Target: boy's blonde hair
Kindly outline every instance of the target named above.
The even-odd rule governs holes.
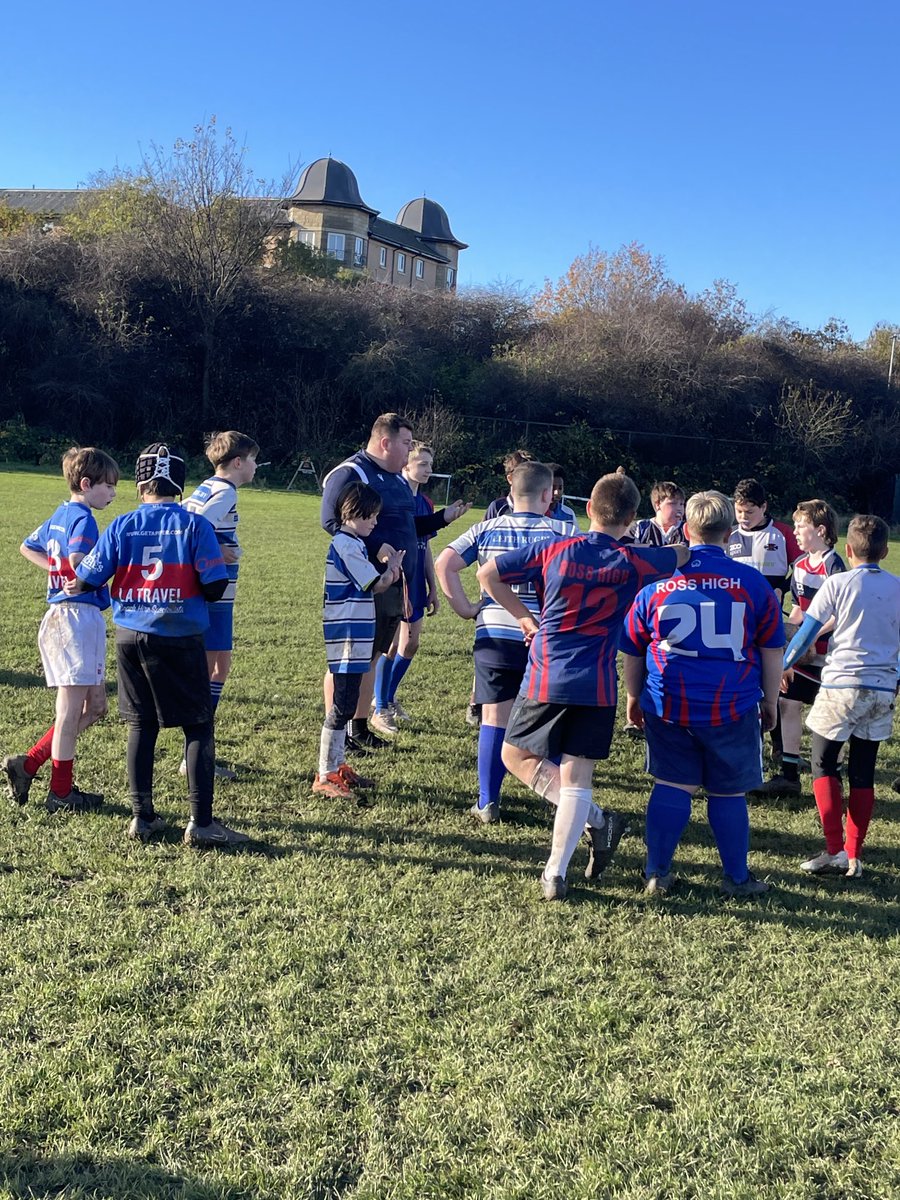
[[[711,490],[692,494],[686,505],[686,522],[692,534],[714,543],[723,539],[725,534],[731,531],[735,521],[733,501],[719,491]]]
[[[62,473],[72,493],[80,493],[80,484],[82,479],[87,478],[92,486],[102,482],[114,485],[118,483],[120,473],[118,465],[112,457],[103,451],[94,447],[81,448],[72,446],[62,457]]]
[[[414,440],[410,449],[410,458],[424,452],[430,454],[434,459],[435,453],[434,449],[431,445],[421,441]]]
[[[590,497],[591,519],[602,525],[621,525],[633,519],[640,503],[640,493],[636,485],[630,477],[619,471],[602,476],[593,486]]]
[[[822,499],[813,499],[808,501],[798,503],[793,514],[794,522],[801,518],[808,522],[814,527],[823,526],[825,530],[824,539],[831,548],[837,543],[837,515],[831,506]]]
[[[212,433],[207,440],[205,450],[206,456],[215,469],[223,466],[235,458],[240,457],[244,458],[253,456],[259,453],[260,446],[249,436],[234,430]]]

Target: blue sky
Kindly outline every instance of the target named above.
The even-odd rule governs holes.
[[[717,278],[731,279],[752,311],[786,317],[812,328],[840,316],[861,339],[877,321],[900,322],[898,290],[900,159],[897,65],[900,54],[900,6],[881,1],[764,0],[751,4],[704,0],[559,0],[550,6],[526,0],[450,0],[446,3],[253,6],[228,0],[159,0],[152,6],[46,1],[35,15],[18,3],[5,17],[0,63],[0,186],[74,187],[98,169],[137,164],[141,146],[170,143],[213,113],[248,145],[248,161],[264,178],[280,178],[289,164],[332,154],[354,168],[364,201],[392,220],[403,203],[425,192],[445,206],[457,237],[471,244],[459,263],[461,285],[508,281],[531,287],[559,274],[592,244],[610,251],[633,239],[666,260],[671,276],[697,292]]]

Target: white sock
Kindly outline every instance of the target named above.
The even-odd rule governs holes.
[[[590,804],[586,821],[585,830],[592,828],[599,829],[603,828],[606,822],[606,815],[604,809],[592,801]]]
[[[334,773],[343,762],[346,737],[346,729],[333,729],[323,726],[320,739],[319,766],[319,775],[322,779],[329,773]]]
[[[332,738],[328,762],[329,762],[328,770],[331,772],[337,771],[345,761],[346,727],[334,730]]]
[[[560,768],[549,760],[543,759],[536,767],[529,783],[530,788],[536,792],[539,796],[555,806],[559,805],[560,795]],[[601,806],[591,802],[586,821],[585,829],[591,827],[598,829],[603,827],[606,819],[604,811]]]
[[[545,877],[549,879],[558,876],[565,878],[570,860],[581,837],[591,805],[591,789],[564,787],[560,789],[553,829],[551,853],[544,870]]]

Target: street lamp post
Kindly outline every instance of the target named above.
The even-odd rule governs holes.
[[[889,364],[888,379],[888,388],[891,388],[891,383],[894,361],[896,344],[898,335],[894,334],[891,339],[891,348]]]

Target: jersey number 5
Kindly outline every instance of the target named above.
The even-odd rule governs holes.
[[[151,545],[143,547],[142,556],[142,575],[147,582],[152,582],[159,578],[163,570],[163,563],[161,558],[154,556],[162,553],[162,545]]]

